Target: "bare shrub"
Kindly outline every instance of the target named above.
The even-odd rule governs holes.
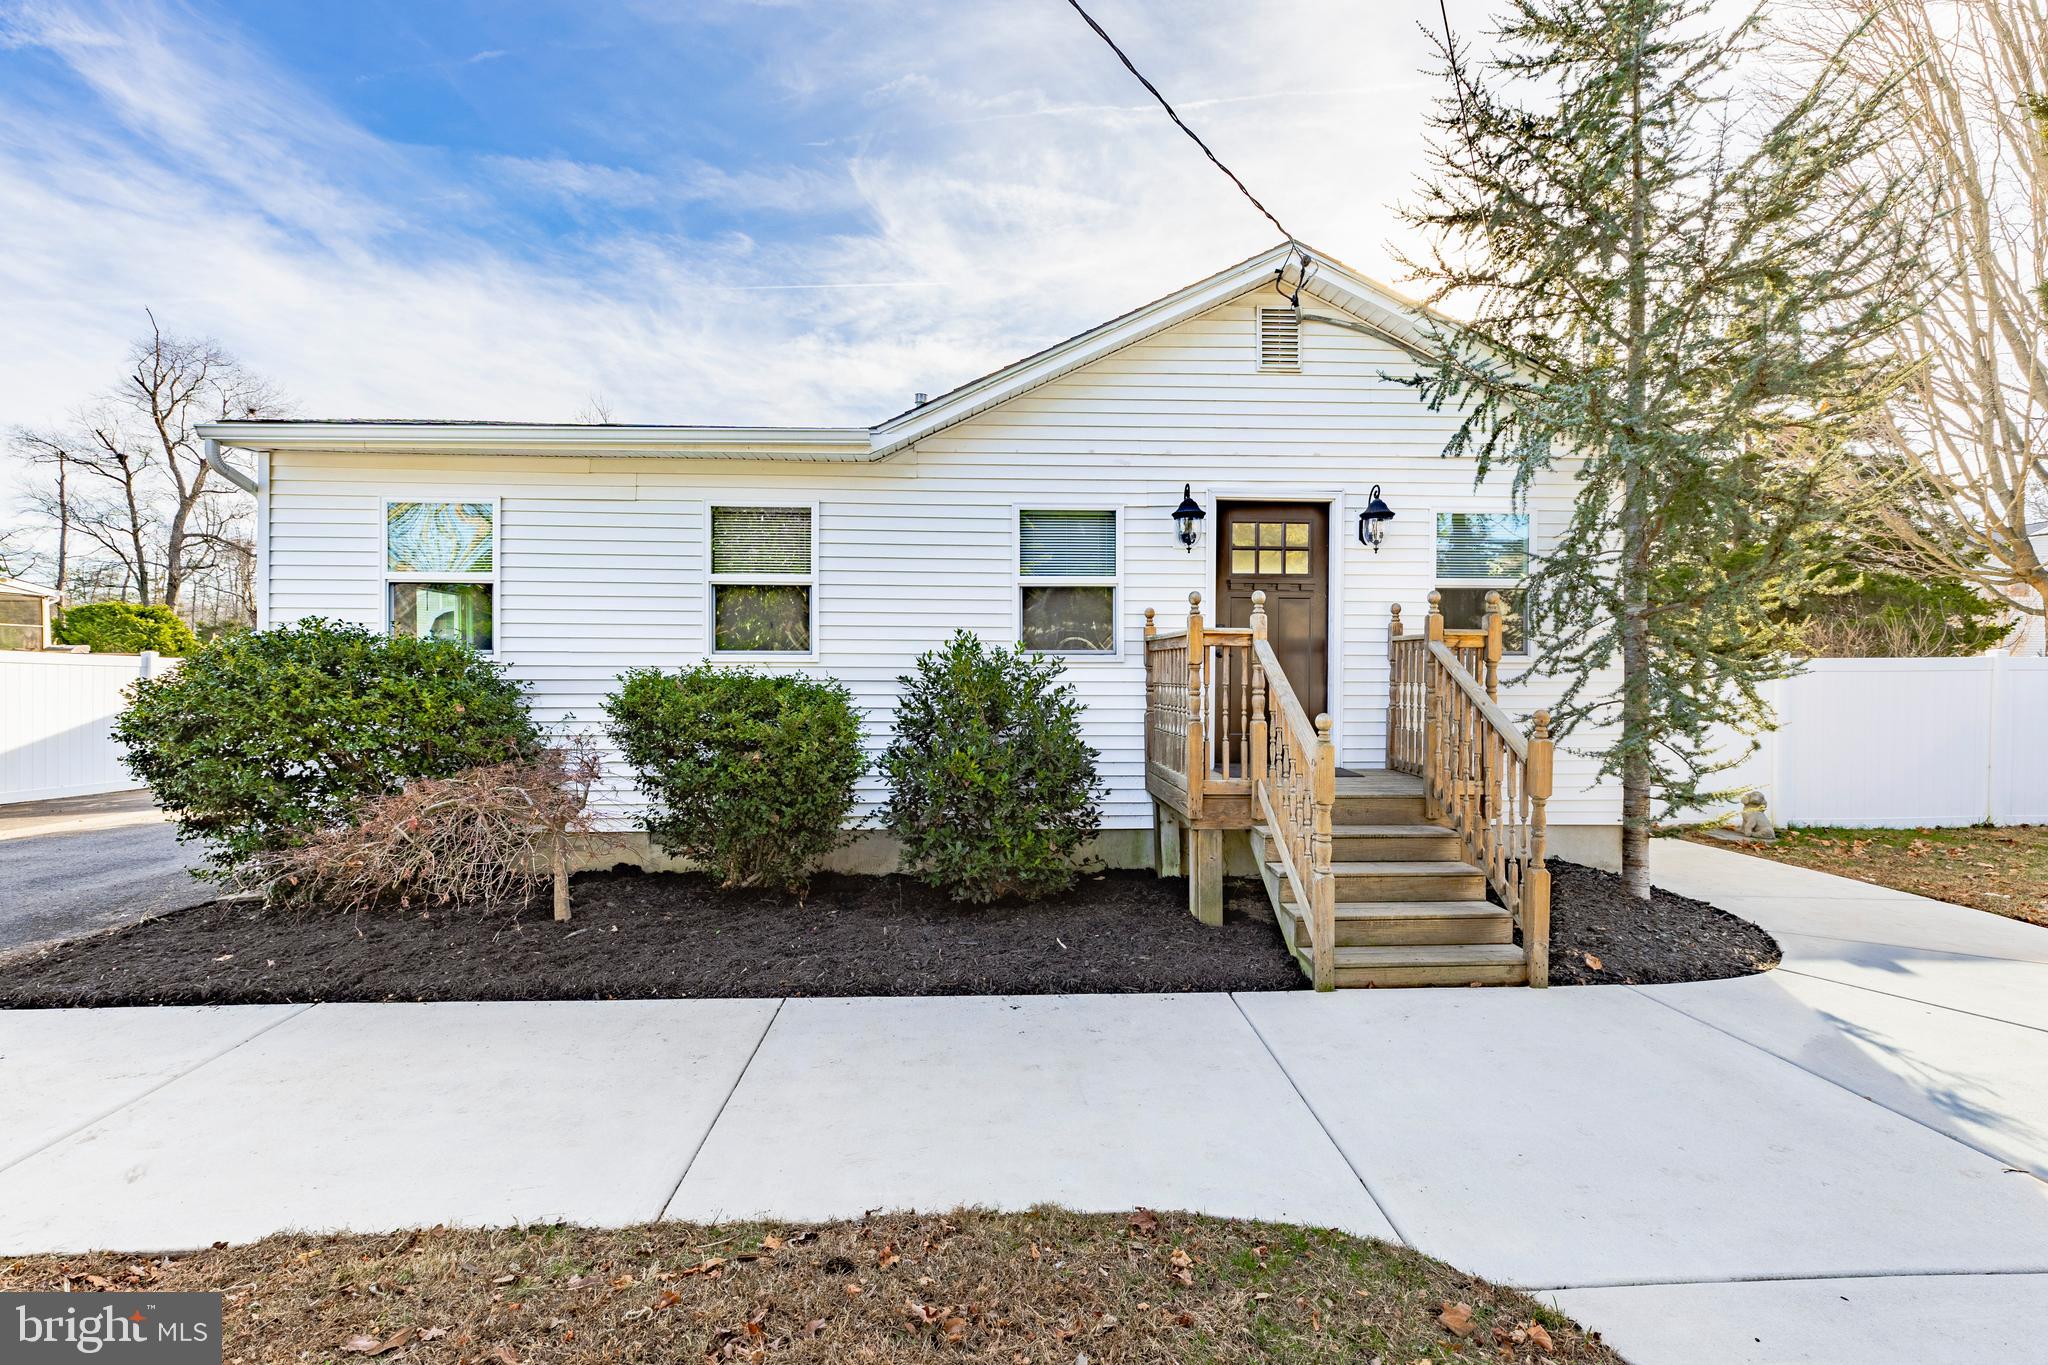
[[[349,911],[458,904],[486,909],[523,907],[550,879],[567,876],[557,864],[562,840],[592,828],[587,798],[602,769],[589,741],[579,738],[569,745],[544,749],[536,758],[471,768],[447,777],[414,779],[398,792],[366,800],[353,824],[322,830],[300,845],[276,854],[264,864],[272,900],[286,904]]]

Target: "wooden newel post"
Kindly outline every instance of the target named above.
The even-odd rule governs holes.
[[[1503,650],[1503,634],[1504,600],[1498,591],[1489,591],[1485,600],[1485,674],[1483,681],[1489,699],[1497,704],[1499,697],[1499,668]]]
[[[1313,942],[1313,986],[1320,992],[1335,988],[1334,968],[1336,883],[1332,867],[1333,814],[1336,791],[1336,758],[1331,735],[1332,721],[1325,712],[1314,719],[1317,736],[1314,760],[1312,795],[1314,808],[1310,883]]]
[[[1188,812],[1192,819],[1201,815],[1203,782],[1207,767],[1206,754],[1204,690],[1205,651],[1199,592],[1190,592],[1186,632],[1188,679],[1188,716],[1186,736],[1186,773]]]
[[[1527,787],[1531,803],[1529,838],[1529,861],[1523,889],[1523,931],[1529,983],[1533,988],[1548,986],[1550,901],[1551,879],[1547,867],[1547,801],[1552,791],[1555,746],[1550,734],[1551,715],[1547,710],[1536,711],[1528,748]]]
[[[1144,638],[1149,640],[1156,637],[1155,608],[1147,607],[1144,612]]]
[[[1423,661],[1423,745],[1422,764],[1424,817],[1433,822],[1443,815],[1440,785],[1442,775],[1440,745],[1441,715],[1444,699],[1437,695],[1441,670],[1430,657]],[[1444,630],[1440,591],[1432,590],[1428,599],[1430,609],[1426,619],[1425,636],[1432,649],[1443,642]]]
[[[1252,789],[1252,808],[1255,820],[1259,809],[1259,793],[1264,789],[1268,772],[1269,729],[1267,679],[1255,642],[1268,639],[1268,622],[1265,606],[1265,593],[1261,590],[1253,593],[1250,627],[1254,644],[1250,654],[1250,713],[1248,729],[1247,775]]]

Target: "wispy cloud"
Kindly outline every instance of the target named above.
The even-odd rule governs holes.
[[[1272,232],[1133,88],[1114,60],[1061,6],[979,8],[922,0],[856,6],[707,6],[731,30],[675,32],[648,18],[646,45],[730,39],[735,84],[723,104],[622,118],[615,103],[591,114],[596,142],[617,132],[618,158],[542,145],[505,150],[397,140],[334,104],[245,26],[176,4],[0,3],[0,60],[38,78],[0,81],[0,288],[10,321],[0,336],[0,421],[46,421],[104,384],[148,305],[180,330],[214,333],[322,415],[568,418],[592,391],[609,395],[622,421],[872,421],[899,409],[913,389],[938,391],[1262,248]],[[1308,0],[1247,7],[1229,0],[1102,4],[1101,16],[1294,230],[1370,269],[1383,269],[1393,201],[1421,160],[1422,39],[1384,8]],[[483,45],[450,64],[510,71],[506,47]],[[621,82],[593,68],[588,90],[616,98]]]

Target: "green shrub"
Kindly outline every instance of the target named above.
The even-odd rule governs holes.
[[[72,607],[60,613],[52,629],[56,643],[87,646],[95,653],[138,653],[151,650],[166,656],[184,656],[194,653],[200,646],[192,631],[170,606],[109,602]]]
[[[629,669],[605,704],[612,740],[638,772],[638,787],[651,803],[648,831],[660,848],[696,862],[727,885],[802,889],[820,857],[843,843],[856,783],[867,769],[857,711],[841,683],[706,663],[671,676],[653,668]]]
[[[463,646],[440,641],[384,637],[359,627],[311,619],[286,628],[227,636],[190,655],[176,671],[135,684],[132,704],[114,726],[129,768],[180,821],[180,838],[211,841],[210,860],[222,874],[354,819],[362,800],[398,791],[410,778],[450,776],[465,769],[535,756],[542,744],[519,685]]]
[[[1099,829],[1101,787],[1094,751],[1081,740],[1081,708],[1057,658],[991,647],[962,630],[944,648],[919,656],[915,676],[903,677],[894,738],[881,763],[892,790],[885,820],[902,844],[907,869],[961,902],[989,902],[1008,895],[1035,898],[1057,893],[1073,883],[1077,850]]]

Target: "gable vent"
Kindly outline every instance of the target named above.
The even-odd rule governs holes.
[[[1291,308],[1259,308],[1258,313],[1258,340],[1259,368],[1263,370],[1300,371],[1299,314]]]

